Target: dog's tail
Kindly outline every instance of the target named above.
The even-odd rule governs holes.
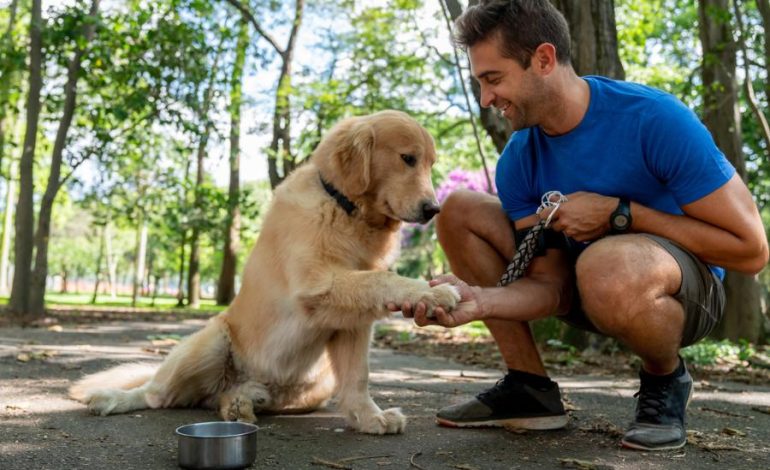
[[[110,389],[129,390],[140,387],[149,381],[159,368],[160,364],[146,363],[126,363],[110,369],[83,377],[69,388],[68,393],[69,397],[83,403],[88,403],[91,397],[96,390],[109,388]]]

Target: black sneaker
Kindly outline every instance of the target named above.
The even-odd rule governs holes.
[[[625,447],[633,449],[650,451],[676,449],[683,447],[687,440],[686,430],[684,424],[686,408],[692,395],[693,381],[685,366],[684,360],[680,359],[680,365],[675,372],[667,376],[655,376],[640,370],[640,390],[634,395],[638,398],[636,410],[636,418],[621,440],[621,444]]]
[[[558,384],[545,377],[538,377],[540,383],[536,385],[525,383],[518,376],[531,374],[518,372],[510,373],[491,388],[481,393],[473,400],[444,408],[437,413],[437,423],[442,426],[455,427],[508,427],[535,430],[546,430],[563,428],[569,422],[561,400]]]

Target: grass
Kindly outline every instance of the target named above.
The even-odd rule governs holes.
[[[91,304],[92,294],[78,293],[46,293],[46,306],[56,306],[111,307],[128,308],[132,307],[131,302],[131,296],[123,295],[119,295],[114,298],[107,295],[97,295],[96,304]],[[152,306],[152,298],[146,297],[138,297],[136,305],[137,308],[151,308],[159,311],[178,310],[216,312],[223,311],[226,307],[216,305],[214,299],[201,299],[199,309],[194,309],[187,307],[177,308],[177,299],[174,297],[164,296],[155,298],[155,304]],[[0,305],[5,305],[8,301],[8,297],[0,297]]]

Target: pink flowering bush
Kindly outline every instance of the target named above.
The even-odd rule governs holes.
[[[397,269],[399,273],[413,277],[431,276],[445,271],[445,257],[437,242],[433,221],[425,225],[415,224],[405,224],[402,230],[402,238],[401,242],[402,256]],[[471,171],[458,168],[451,171],[444,180],[436,189],[436,196],[441,205],[451,193],[460,189],[465,189],[480,192],[487,192],[488,186],[483,169]],[[494,192],[494,176],[490,174]]]
[[[470,171],[457,168],[453,170],[448,174],[446,179],[439,185],[436,191],[437,198],[440,204],[454,191],[460,189],[465,189],[478,192],[488,192],[488,184],[483,170]],[[494,174],[490,174],[493,192],[497,193],[494,180]]]

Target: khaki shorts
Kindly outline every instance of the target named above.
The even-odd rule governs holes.
[[[683,347],[693,344],[707,336],[713,329],[723,316],[725,301],[725,294],[722,282],[706,265],[691,253],[671,240],[654,235],[641,234],[657,243],[675,258],[680,268],[682,275],[682,282],[679,292],[674,296],[684,307],[685,321],[681,345]],[[579,296],[575,286],[575,294],[572,309],[568,314],[556,317],[566,323],[581,329],[601,334],[581,309]],[[572,259],[575,263],[579,255],[573,255]]]

